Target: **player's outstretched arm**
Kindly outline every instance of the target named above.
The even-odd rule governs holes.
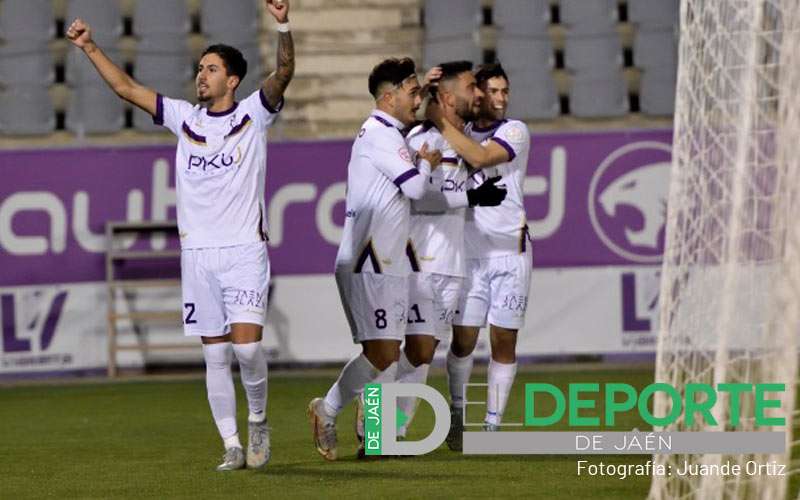
[[[137,106],[152,115],[156,114],[156,103],[157,97],[154,91],[138,83],[112,62],[95,43],[92,38],[90,26],[78,17],[72,23],[66,31],[66,36],[73,44],[84,52],[93,64],[101,76],[117,95],[123,99]]]
[[[279,24],[276,70],[267,77],[263,85],[263,90],[268,103],[275,110],[278,106],[293,76],[295,67],[295,60],[293,40],[291,33],[288,29],[289,0],[265,0],[267,9]]]
[[[438,104],[431,100],[426,110],[426,117],[432,121],[455,151],[473,167],[477,169],[489,167],[510,161],[510,156],[507,150],[491,140],[486,146],[483,146],[466,135],[444,117]]]

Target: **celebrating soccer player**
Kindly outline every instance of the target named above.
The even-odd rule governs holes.
[[[438,342],[449,337],[465,273],[464,238],[465,207],[450,208],[436,204],[428,197],[412,202],[411,232],[407,253],[413,273],[409,276],[409,306],[405,343],[398,362],[397,382],[424,383]],[[470,206],[497,206],[504,200],[506,191],[495,186],[500,177],[481,184],[477,189],[467,190],[468,171],[463,161],[445,140],[432,122],[426,122],[411,131],[407,137],[410,148],[417,151],[424,143],[442,151],[442,166],[433,173],[428,188],[434,192],[466,194]],[[470,61],[457,61],[440,64],[437,84],[433,89],[442,112],[449,122],[462,130],[467,123],[476,119],[483,94],[477,85]],[[400,398],[398,407],[407,417],[405,424],[398,429],[398,436],[404,438],[416,409],[417,398]]]
[[[206,382],[211,412],[224,443],[225,453],[217,471],[264,467],[270,459],[270,443],[266,412],[267,386],[267,363],[260,344],[266,306],[266,294],[270,273],[266,247],[264,196],[266,163],[267,131],[283,106],[283,95],[294,73],[294,48],[288,22],[289,0],[265,0],[266,8],[278,22],[277,69],[267,77],[260,89],[240,102],[235,101],[235,90],[246,75],[247,63],[238,49],[224,45],[212,45],[205,50],[197,68],[196,85],[198,105],[165,97],[138,83],[113,63],[93,41],[90,27],[78,18],[69,27],[66,34],[73,44],[84,51],[108,85],[123,99],[150,113],[155,123],[165,126],[178,137],[176,164],[177,214],[181,245],[182,290],[185,334],[201,337],[206,365]],[[246,458],[239,440],[236,421],[236,402],[231,367],[232,355],[237,357],[248,402],[248,446]]]
[[[451,431],[447,441],[451,449],[462,449],[464,386],[468,383],[473,363],[472,356],[480,329],[488,322],[490,326],[491,357],[488,369],[487,409],[484,428],[490,431],[496,430],[500,423],[517,369],[515,351],[518,330],[523,326],[531,277],[531,257],[528,241],[527,218],[523,204],[523,182],[526,174],[530,144],[530,135],[526,125],[519,121],[505,119],[509,95],[509,79],[499,64],[482,66],[475,74],[477,82],[484,95],[477,120],[464,131],[444,117],[438,107],[431,106],[429,115],[452,147],[474,169],[470,180],[479,184],[500,174],[509,195],[498,207],[478,207],[468,212],[465,228],[466,280],[454,320],[453,339],[447,357],[447,368],[452,405]]]

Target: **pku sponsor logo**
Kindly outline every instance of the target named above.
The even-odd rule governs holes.
[[[194,155],[190,155],[188,160],[187,167],[187,171],[201,171],[205,172],[209,170],[217,169],[217,170],[229,167],[234,164],[239,164],[241,161],[241,155],[238,149],[236,155],[222,153],[218,153],[211,156],[206,157]]]

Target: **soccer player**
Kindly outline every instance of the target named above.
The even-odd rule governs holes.
[[[78,18],[69,27],[66,34],[72,43],[84,51],[108,85],[123,99],[150,113],[155,123],[165,126],[178,137],[176,165],[177,212],[181,249],[182,291],[185,335],[201,337],[206,368],[206,384],[211,411],[226,450],[218,471],[264,467],[270,459],[270,438],[266,415],[267,383],[267,364],[261,345],[267,288],[270,274],[266,245],[264,200],[267,138],[266,132],[283,106],[283,95],[294,73],[294,48],[288,22],[289,1],[265,0],[266,8],[278,22],[277,69],[267,77],[260,89],[240,102],[235,101],[236,88],[246,75],[247,63],[237,49],[224,45],[212,45],[205,50],[197,68],[196,87],[198,105],[165,97],[138,83],[113,63],[93,41],[90,27]],[[249,408],[247,457],[243,452],[236,426],[236,403],[231,366],[233,354],[237,358]]]
[[[345,227],[336,260],[335,278],[354,342],[361,344],[363,352],[349,361],[325,397],[312,399],[308,411],[317,450],[326,460],[335,460],[337,455],[336,417],[343,407],[363,391],[365,384],[373,382],[391,382],[395,380],[399,347],[403,337],[408,296],[408,266],[405,251],[409,233],[410,199],[422,198],[432,169],[438,165],[442,155],[437,151],[429,151],[426,144],[420,148],[416,164],[400,130],[414,123],[416,112],[422,102],[421,89],[412,59],[392,59],[381,61],[369,75],[369,92],[375,98],[376,108],[364,123],[353,144],[348,168]]]
[[[442,165],[433,172],[428,188],[434,192],[466,194],[463,204],[456,208],[449,208],[427,197],[411,202],[411,232],[407,252],[412,270],[409,280],[409,306],[405,342],[398,364],[397,382],[425,383],[436,347],[441,340],[448,338],[465,274],[464,229],[466,205],[495,206],[501,203],[506,193],[494,185],[500,178],[484,183],[476,190],[467,190],[468,171],[466,165],[445,140],[432,122],[425,122],[412,130],[407,137],[410,148],[416,151],[426,144],[443,152]],[[439,76],[434,95],[445,117],[455,126],[462,129],[469,122],[476,119],[483,95],[472,72],[473,64],[467,60],[439,64]],[[417,398],[401,398],[397,406],[408,417],[404,425],[398,429],[398,437],[404,438],[416,409]]]
[[[490,328],[491,357],[488,369],[487,409],[484,426],[486,430],[495,431],[500,424],[517,368],[515,351],[518,330],[523,326],[531,277],[531,258],[526,214],[523,203],[523,182],[526,174],[530,144],[530,134],[526,125],[519,121],[505,119],[510,89],[508,77],[499,63],[481,67],[475,74],[478,85],[484,94],[478,118],[465,132],[445,118],[435,106],[430,107],[430,116],[453,149],[475,169],[470,180],[479,184],[485,179],[502,175],[508,195],[498,207],[478,207],[468,212],[465,228],[466,268],[466,281],[453,323],[453,339],[447,357],[447,368],[452,405],[451,431],[447,441],[451,449],[460,450],[462,445],[464,384],[468,383],[473,363],[472,356],[480,330],[488,321]]]

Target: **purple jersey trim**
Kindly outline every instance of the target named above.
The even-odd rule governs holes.
[[[386,126],[392,128],[396,128],[392,123],[385,119],[379,116],[373,115],[370,116]]]
[[[412,168],[401,174],[393,181],[395,185],[399,188],[403,183],[414,176],[419,175],[419,171],[415,168]]]
[[[458,158],[452,157],[443,157],[441,160],[442,163],[457,164],[458,164]]]
[[[268,112],[272,114],[276,114],[280,112],[284,105],[284,98],[282,95],[275,109],[270,105],[264,93],[263,87],[259,91],[259,95],[262,105]]]
[[[483,128],[477,126],[477,125],[473,124],[472,131],[480,133],[489,132],[497,128],[501,125],[507,122],[507,119],[498,120],[491,124],[487,127]]]
[[[191,139],[197,142],[202,144],[206,144],[206,137],[195,133],[191,130],[185,122],[183,122],[182,127],[183,132]]]
[[[235,101],[231,108],[228,109],[220,112],[213,112],[206,108],[206,112],[208,116],[213,117],[220,117],[225,116],[231,113],[235,110],[237,109],[239,103]]]
[[[156,99],[156,111],[153,117],[153,123],[156,125],[164,126],[163,100],[163,96],[161,94],[157,94]]]
[[[500,138],[496,137],[491,137],[491,140],[497,143],[504,148],[507,152],[509,156],[509,162],[513,160],[516,156],[516,154],[511,146],[507,142]]]
[[[245,126],[249,124],[250,120],[249,114],[246,114],[240,122],[240,123],[233,127],[229,133],[224,137],[226,138],[230,137],[240,132]]]

